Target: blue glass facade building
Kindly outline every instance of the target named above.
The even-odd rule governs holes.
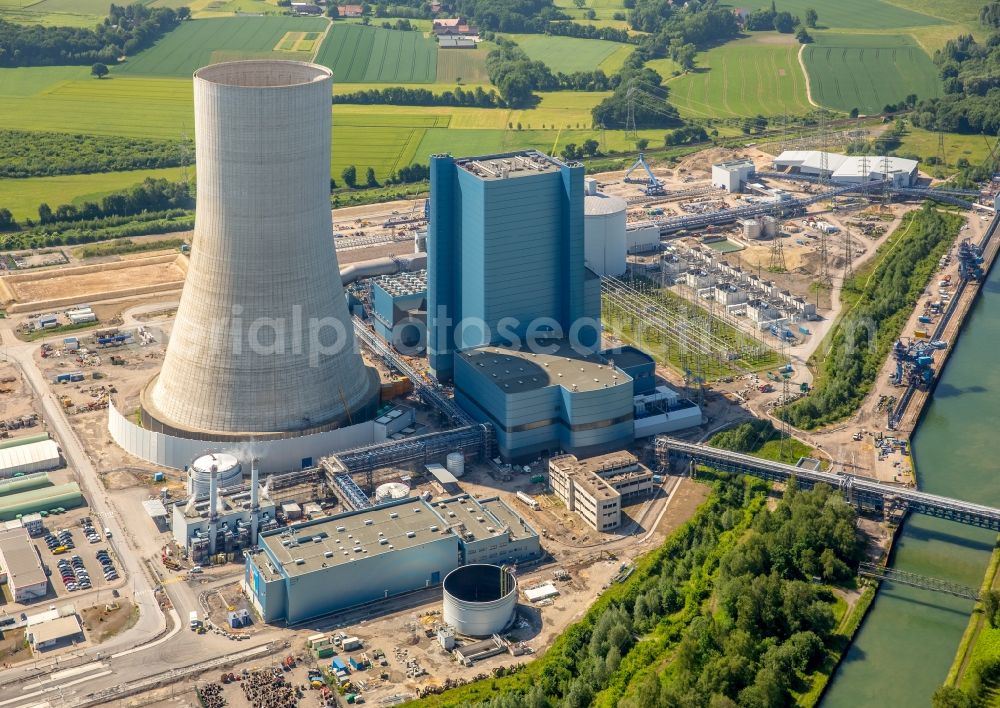
[[[595,349],[599,345],[600,282],[584,265],[584,168],[576,163],[565,163],[534,151],[466,158],[439,155],[431,157],[428,244],[428,354],[431,371],[443,382],[454,378],[455,351],[488,344],[519,345],[526,335],[545,331]]]

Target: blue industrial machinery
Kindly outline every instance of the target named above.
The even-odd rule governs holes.
[[[932,382],[934,374],[933,363],[933,356],[934,348],[927,342],[912,340],[902,338],[895,343],[893,350],[893,354],[896,361],[896,371],[892,379],[894,385],[913,385],[918,387],[928,385]]]
[[[656,176],[644,158],[644,154],[640,152],[637,160],[629,169],[626,173],[624,179],[625,183],[646,183],[646,186],[641,190],[646,194],[650,196],[661,196],[665,194],[665,190],[664,186]],[[639,167],[643,167],[647,175],[647,179],[633,179],[629,176]]]
[[[977,245],[972,243],[968,240],[963,240],[959,245],[958,251],[959,265],[959,275],[962,280],[979,280],[982,276],[982,268],[983,258],[981,248]]]

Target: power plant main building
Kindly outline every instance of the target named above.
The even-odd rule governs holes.
[[[185,438],[213,440],[267,439],[327,430],[370,418],[378,399],[377,373],[365,367],[357,350],[332,242],[330,194],[332,72],[315,64],[280,61],[240,61],[207,66],[194,74],[194,94],[197,173],[197,212],[190,264],[173,331],[160,374],[147,385],[141,396],[141,419],[145,429]]]

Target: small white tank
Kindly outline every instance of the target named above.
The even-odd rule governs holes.
[[[194,460],[188,470],[188,493],[200,497],[208,495],[213,469],[217,475],[218,487],[222,489],[242,484],[242,471],[240,463],[234,455],[226,453],[209,453]]]
[[[460,478],[464,475],[465,459],[464,454],[460,452],[454,452],[448,454],[446,458],[446,468],[455,478]]]

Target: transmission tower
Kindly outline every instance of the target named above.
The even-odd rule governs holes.
[[[939,165],[942,167],[946,165],[946,154],[944,137],[944,133],[939,127],[937,130],[937,157]]]
[[[776,201],[772,217],[774,220],[774,234],[772,240],[770,254],[769,270],[776,272],[782,272],[786,271],[786,265],[783,250],[783,244],[781,238],[781,229],[782,225],[781,210],[780,204]]]
[[[882,176],[884,183],[882,198],[883,207],[887,208],[891,200],[891,194],[890,189],[892,182],[892,178],[889,173],[890,167],[890,159],[888,155],[888,150],[884,149],[888,147],[883,143],[882,168]]]
[[[845,262],[843,279],[845,282],[853,276],[853,250],[852,246],[851,233],[849,228],[845,228],[844,232],[845,236],[845,249],[844,254],[845,258]]]
[[[869,171],[868,156],[865,152],[861,157],[861,164],[860,175],[862,182],[862,195],[867,198],[869,190],[868,186],[870,174]]]
[[[825,231],[821,231],[819,245],[819,264],[818,281],[821,286],[832,286],[832,276],[830,272],[830,259],[828,235]]]
[[[637,90],[635,86],[635,78],[630,80],[629,85],[626,91],[626,103],[627,111],[625,127],[625,133],[626,139],[630,138],[637,139],[637,133],[635,117],[635,95]]]

